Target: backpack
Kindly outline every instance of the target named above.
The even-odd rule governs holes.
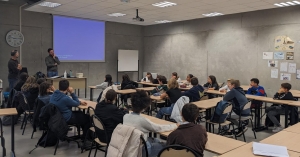
[[[226,108],[226,107],[230,105],[231,104],[226,101],[221,100],[221,101],[218,102],[215,108],[215,110],[211,118],[211,122],[218,123],[224,123],[228,115],[229,114],[223,114],[223,112]]]
[[[39,71],[40,72],[37,72],[34,76],[37,81],[39,78],[46,78],[46,75]]]

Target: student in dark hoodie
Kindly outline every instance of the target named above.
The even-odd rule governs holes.
[[[186,96],[189,97],[190,101],[191,102],[200,101],[201,96],[204,94],[204,89],[200,84],[199,86],[198,78],[194,77],[192,78],[191,79],[191,83],[193,87],[189,90],[182,93],[182,96]]]
[[[107,91],[105,100],[102,101],[96,105],[95,114],[96,116],[100,118],[100,119],[103,123],[105,127],[108,138],[108,141],[106,141],[105,134],[103,131],[99,130],[96,131],[99,139],[103,142],[108,143],[110,142],[111,137],[114,130],[118,124],[123,123],[123,117],[128,111],[123,109],[119,109],[116,105],[114,105],[115,102],[117,97],[117,93],[112,89],[111,89]]]
[[[21,91],[22,86],[24,85],[28,77],[28,74],[24,72],[20,74],[18,81],[15,85],[14,88],[16,91]]]
[[[157,78],[159,85],[160,86],[158,86],[151,91],[151,94],[157,93],[161,93],[161,94],[167,91],[168,91],[168,86],[165,84],[167,84],[167,80],[165,76],[159,75]]]
[[[205,146],[208,140],[207,135],[207,133],[204,127],[200,125],[195,124],[195,122],[199,114],[199,109],[196,105],[192,104],[187,104],[183,106],[182,111],[181,110],[182,114],[183,123],[180,124],[176,130],[175,130],[171,133],[170,134],[167,139],[167,145],[181,145],[186,146],[191,148],[198,153],[199,157],[203,157],[204,156],[203,152],[205,148]]]
[[[282,130],[283,130],[283,128],[280,123],[277,119],[276,116],[283,112],[286,106],[285,106],[274,104],[274,105],[266,109],[267,115],[272,122],[274,123],[274,127],[272,131],[274,132],[278,132]],[[294,100],[294,98],[290,90],[292,88],[291,84],[287,83],[283,83],[282,82],[281,87],[278,92],[274,95],[274,99],[283,100]]]
[[[234,118],[238,117],[239,114],[241,114],[241,116],[250,116],[250,108],[246,110],[243,110],[244,106],[248,103],[248,101],[243,90],[240,86],[240,84],[239,80],[231,80],[230,84],[229,85],[230,91],[226,93],[224,97],[223,98],[224,101],[228,101],[232,102],[233,106],[233,112],[237,115],[231,115],[232,118]],[[247,131],[248,128],[245,126],[241,126],[243,127],[238,128],[238,131],[235,133],[237,137],[238,136],[242,135],[242,133]],[[234,124],[238,126],[238,121],[234,120]]]
[[[38,98],[46,105],[49,104],[50,98],[53,93],[55,90],[55,89],[51,84],[47,82],[44,82],[40,84],[39,90],[39,94]]]
[[[72,87],[69,87],[69,81],[67,80],[61,80],[59,83],[59,90],[56,90],[53,94],[50,99],[50,103],[55,105],[59,110],[62,114],[67,123],[72,125],[75,124],[80,125],[83,131],[83,136],[80,137],[85,137],[85,135],[89,127],[90,127],[89,116],[84,114],[82,111],[73,111],[72,113],[72,107],[77,107],[80,105],[88,105],[86,104],[88,103],[79,101],[78,97],[74,94],[74,91]],[[69,92],[72,98],[70,98],[67,94]]]
[[[39,86],[36,82],[36,80],[33,76],[29,76],[31,77],[28,77],[26,81],[22,87],[21,90],[26,97],[29,105],[31,110],[32,108],[33,110],[33,108],[35,101],[39,94]]]

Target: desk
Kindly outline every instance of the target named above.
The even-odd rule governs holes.
[[[300,134],[300,123],[296,124],[285,129],[284,130],[284,131],[296,133]]]
[[[159,84],[155,84],[148,82],[136,82],[139,84],[150,86],[156,87],[161,85]]]
[[[288,150],[300,153],[299,140],[300,142],[300,134],[291,132],[283,131],[281,131],[259,142],[261,143],[277,145],[282,146],[286,146]]]
[[[47,82],[51,83],[55,88],[56,89],[60,89],[58,88],[59,86],[59,81],[64,80],[68,80],[71,88],[72,86],[74,89],[78,89],[78,97],[80,93],[79,94],[79,89],[85,89],[85,97],[86,99],[87,91],[87,78],[85,77],[81,78],[46,78]]]
[[[249,91],[247,90],[252,86],[248,85],[243,85],[239,86],[245,91]]]
[[[146,88],[141,88],[131,89],[117,90],[116,92],[119,94],[129,94],[136,93],[136,90],[138,90],[151,91],[156,87],[144,87]]]
[[[95,109],[97,104],[97,102],[90,101],[81,99],[78,100],[81,101],[88,103],[87,104],[86,106],[80,105],[77,107],[80,109],[84,109],[82,110],[89,108],[87,107],[91,107]]]
[[[248,157],[261,157],[263,156],[254,155],[253,152],[253,142],[252,142],[250,143],[249,143],[240,147],[237,148],[239,149],[233,149],[233,150],[228,152],[224,154],[219,156],[220,157],[239,157],[243,156]],[[299,157],[300,155],[300,153],[295,152],[291,151],[288,151],[289,156],[292,157]]]
[[[11,121],[12,119],[11,124],[11,157],[16,157],[14,149],[15,147],[14,132],[14,120],[13,116],[18,114],[16,108],[8,108],[4,109],[0,109],[0,116],[11,116]],[[2,148],[3,146],[3,156],[6,156],[5,147],[3,144]],[[2,121],[1,124],[2,126]]]
[[[96,89],[96,86],[89,86],[90,90],[90,101],[93,101],[93,90]]]

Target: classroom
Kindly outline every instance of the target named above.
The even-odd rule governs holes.
[[[300,58],[297,54],[300,49],[300,1],[274,0],[0,0],[0,156],[25,157],[62,156],[82,157],[97,156],[140,156],[159,156],[163,157],[174,156],[226,157],[245,156],[281,156],[300,157],[300,150],[298,146],[300,139],[299,125],[300,89]]]

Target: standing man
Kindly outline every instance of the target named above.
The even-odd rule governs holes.
[[[58,67],[57,67],[60,63],[59,59],[58,58],[55,54],[53,49],[51,48],[48,49],[49,57],[48,55],[45,59],[45,61],[47,68],[47,77],[59,76],[58,75]]]
[[[13,50],[11,53],[11,58],[8,62],[8,68],[9,72],[8,76],[9,86],[10,90],[13,89],[13,88],[16,83],[18,79],[19,73],[22,68],[22,67],[19,63],[17,59],[18,59],[19,55],[19,54],[18,50]]]

